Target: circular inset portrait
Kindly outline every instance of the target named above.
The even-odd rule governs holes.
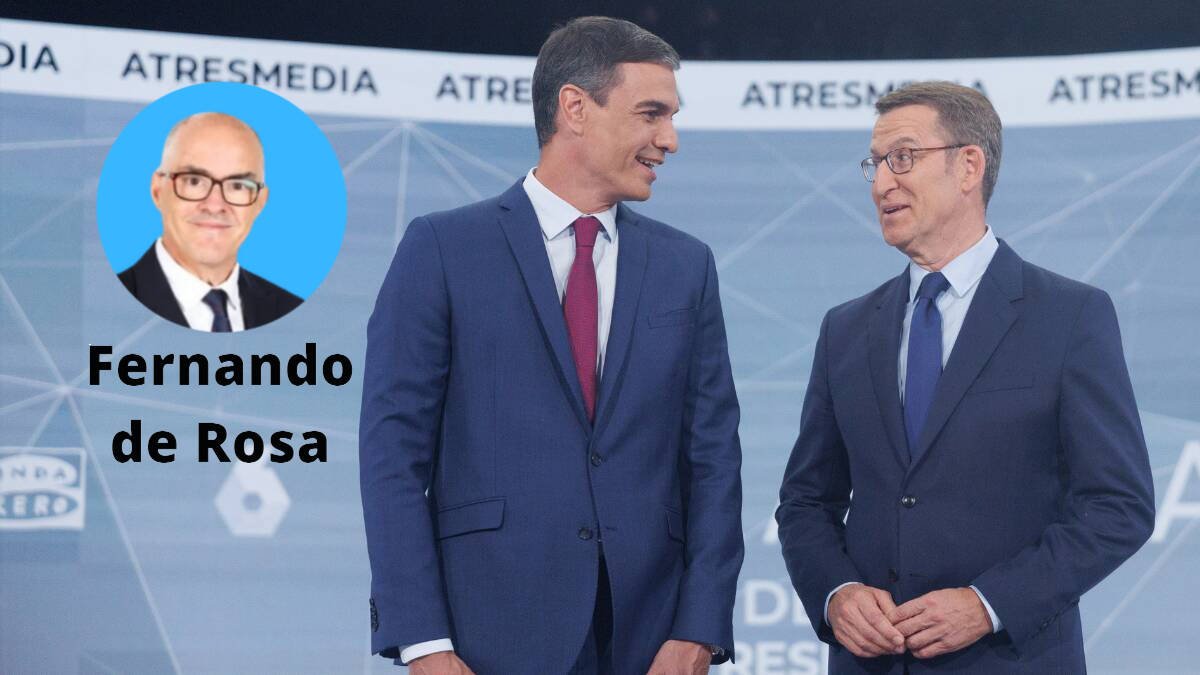
[[[177,90],[151,103],[126,126],[109,151],[98,184],[97,217],[100,239],[112,267],[127,290],[148,309],[168,321],[200,331],[235,332],[269,324],[297,308],[315,291],[332,267],[341,245],[346,223],[346,189],[341,169],[332,147],[315,123],[296,106],[270,91],[238,83],[204,83]]]

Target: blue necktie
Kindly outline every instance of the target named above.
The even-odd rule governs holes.
[[[226,307],[227,300],[227,296],[226,292],[220,289],[212,289],[201,300],[212,309],[214,316],[212,327],[212,332],[231,332],[231,326]]]
[[[910,458],[916,460],[917,444],[928,414],[942,369],[942,325],[941,316],[936,304],[936,298],[949,287],[949,282],[939,271],[925,276],[918,289],[910,327],[905,389],[904,415]]]

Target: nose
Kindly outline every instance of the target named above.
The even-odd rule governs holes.
[[[671,119],[667,118],[656,136],[654,143],[655,147],[667,153],[675,153],[678,149],[678,135]]]
[[[202,202],[202,206],[209,211],[222,211],[227,209],[228,205],[224,198],[220,182],[214,182],[207,196]]]
[[[872,194],[876,201],[880,199],[897,186],[895,175],[885,161],[881,161],[877,166],[874,180],[871,184]]]

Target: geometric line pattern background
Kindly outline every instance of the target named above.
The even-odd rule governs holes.
[[[100,245],[95,220],[95,189],[105,153],[138,104],[0,94],[0,447],[83,448],[86,460],[86,526],[78,531],[0,532],[0,673],[392,672],[394,665],[369,654],[368,573],[358,489],[356,435],[361,371],[345,387],[126,387],[110,377],[100,387],[87,384],[87,344],[113,345],[113,362],[123,353],[276,353],[286,358],[314,340],[319,358],[338,351],[361,367],[367,318],[396,244],[411,217],[497,194],[522,176],[537,159],[533,129],[318,117],[342,164],[350,199],[346,237],[334,269],[308,301],[281,321],[238,336],[195,333],[151,316],[119,284]],[[784,464],[795,436],[816,335],[824,310],[875,287],[901,270],[905,260],[883,243],[857,163],[865,154],[868,132],[685,131],[657,181],[652,201],[633,207],[701,237],[716,253],[742,418],[747,553],[736,612],[739,664],[718,669],[726,673],[822,672],[823,652],[788,586],[771,517]],[[1001,178],[987,217],[994,230],[1028,260],[1107,290],[1115,300],[1160,498],[1188,441],[1200,440],[1200,149],[1200,120],[1007,130]],[[1089,665],[1094,673],[1192,673],[1200,662],[1195,611],[1200,593],[1200,538],[1195,519],[1181,519],[1082,600]],[[232,464],[196,463],[196,424],[220,421],[231,433],[320,430],[330,439],[327,464],[273,464],[282,512],[253,536],[236,536],[214,499],[232,477]],[[111,453],[112,436],[137,418],[145,430],[167,429],[181,441],[174,464],[117,464]],[[1184,498],[1200,502],[1200,474],[1185,487]],[[254,510],[262,501],[244,498],[235,507]]]

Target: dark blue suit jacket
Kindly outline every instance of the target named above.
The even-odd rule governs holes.
[[[820,637],[831,644],[830,673],[902,673],[907,660],[910,673],[1083,673],[1085,668],[1078,599],[1141,546],[1153,529],[1152,481],[1140,422],[1125,363],[1114,308],[1106,293],[1028,264],[1002,241],[976,292],[939,383],[924,430],[910,464],[899,393],[898,355],[909,284],[908,270],[866,295],[830,310],[822,325],[797,439],[783,483],[777,521],[789,574]],[[975,585],[993,606],[1005,629],[961,651],[924,661],[911,656],[858,659],[835,642],[822,614],[827,593],[848,580],[888,590],[899,604],[936,589]]]
[[[616,673],[645,672],[661,644],[670,637],[718,645],[732,655],[732,609],[742,556],[739,413],[730,367],[713,256],[700,241],[621,206],[616,218],[620,242],[614,307],[594,426],[587,421],[564,320],[538,221],[520,182],[498,198],[413,220],[399,246],[369,323],[360,430],[361,484],[372,576],[373,651],[395,657],[398,647],[450,635],[465,663],[481,674],[566,673],[578,656],[592,619],[601,538],[614,602],[613,650]]]

